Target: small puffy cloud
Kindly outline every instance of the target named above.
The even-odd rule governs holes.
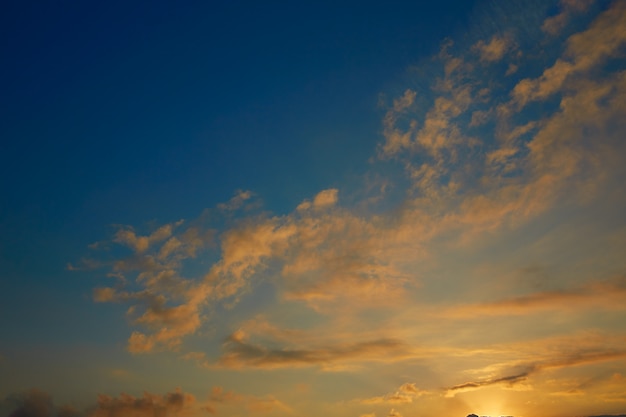
[[[246,203],[248,201],[253,197],[253,192],[246,190],[237,190],[234,196],[226,203],[221,203],[217,205],[217,208],[223,211],[232,211],[237,210],[243,207]]]
[[[181,224],[183,220],[162,226],[149,235],[145,236],[137,235],[135,231],[130,227],[120,228],[115,235],[114,242],[124,245],[134,250],[135,252],[140,253],[145,252],[152,244],[160,242],[166,239],[172,235],[173,230]]]
[[[328,189],[320,192],[316,195],[313,201],[313,207],[317,208],[321,208],[331,206],[337,203],[338,199],[338,189]]]
[[[396,409],[391,409],[389,412],[388,417],[402,417],[402,414],[398,411],[394,410]]]
[[[116,292],[114,288],[106,287],[100,288],[95,288],[93,292],[93,298],[95,302],[111,302],[115,301],[116,297]]]
[[[298,211],[305,211],[311,208],[317,209],[321,209],[334,206],[338,200],[338,189],[327,189],[321,191],[314,197],[313,201],[306,200],[299,204],[296,209]]]
[[[471,48],[479,55],[481,62],[494,62],[499,61],[504,57],[505,53],[512,49],[514,45],[511,39],[506,36],[495,35],[487,42],[480,40]]]
[[[381,147],[380,152],[381,156],[388,157],[393,155],[405,148],[409,147],[412,140],[412,134],[411,130],[404,132],[396,127],[399,117],[400,119],[414,103],[417,93],[411,89],[407,89],[401,97],[394,100],[392,108],[388,110],[383,121],[384,127],[384,134],[386,139],[385,144]],[[416,123],[412,120],[410,124],[412,129],[416,128]]]

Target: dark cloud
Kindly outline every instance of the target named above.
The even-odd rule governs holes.
[[[408,353],[407,347],[403,342],[393,339],[381,339],[363,342],[313,349],[271,349],[248,342],[243,335],[237,332],[229,337],[224,344],[226,352],[220,359],[218,364],[227,367],[237,368],[243,366],[266,368],[275,368],[287,366],[329,366],[336,362],[354,359],[365,358],[373,359],[380,358],[388,359],[396,355],[404,356]]]
[[[501,377],[500,378],[490,379],[472,382],[468,382],[461,384],[453,386],[447,389],[448,393],[452,393],[456,391],[462,391],[476,389],[485,386],[500,384],[506,384],[513,385],[526,379],[530,372],[525,372],[520,374]]]
[[[619,415],[603,415],[591,416],[587,416],[590,417],[626,417],[626,414],[621,414]]]
[[[163,395],[151,394],[145,391],[142,397],[135,397],[131,395],[123,393],[118,397],[113,397],[105,395],[98,396],[97,406],[89,412],[88,417],[124,417],[130,415],[138,417],[157,417],[176,416],[184,409],[189,407],[195,402],[195,398],[190,394],[185,393],[179,389]]]
[[[626,357],[626,349],[578,348],[578,350],[566,351],[560,352],[556,359],[552,358],[530,363],[525,363],[519,364],[514,367],[517,371],[501,377],[467,382],[446,388],[447,396],[452,396],[459,392],[467,391],[481,388],[485,386],[496,385],[504,385],[513,386],[524,381],[530,376],[541,371],[548,369],[562,368],[609,360],[618,359]]]
[[[59,407],[55,406],[51,396],[47,393],[36,389],[32,389],[23,393],[13,394],[5,398],[0,404],[0,409],[3,412],[8,412],[7,417],[77,417],[81,414],[72,407],[67,405]]]
[[[8,417],[126,417],[130,416],[137,417],[171,417],[178,416],[181,412],[194,404],[195,398],[190,394],[184,393],[179,389],[163,395],[152,394],[145,391],[142,397],[136,397],[123,393],[118,397],[113,397],[105,395],[99,395],[96,405],[80,411],[68,405],[55,406],[52,398],[48,393],[35,389],[26,392],[10,395],[0,403],[0,411]]]

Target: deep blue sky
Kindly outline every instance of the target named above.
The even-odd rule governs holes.
[[[3,227],[9,232],[21,229],[56,228],[77,221],[76,228],[87,228],[94,213],[99,221],[124,223],[148,216],[165,220],[175,213],[188,215],[229,197],[237,187],[261,193],[272,209],[293,203],[341,175],[357,170],[370,154],[380,129],[376,95],[420,55],[432,53],[450,29],[464,26],[472,2],[418,2],[407,10],[406,4],[349,2],[252,4],[237,2],[201,2],[193,4],[107,2],[100,4],[54,2],[28,5],[16,2],[4,10],[2,20],[2,153]],[[164,192],[175,197],[163,202],[160,197]],[[136,197],[128,204],[127,195]]]
[[[92,282],[76,282],[64,269],[86,246],[110,232],[110,225],[174,220],[196,216],[205,208],[228,199],[236,189],[248,189],[260,195],[266,207],[280,213],[291,210],[301,199],[363,173],[381,135],[379,92],[396,93],[407,67],[419,57],[434,54],[442,40],[469,25],[473,1],[372,3],[368,2],[272,2],[184,2],[70,2],[12,3],[5,5],[0,22],[2,66],[0,181],[2,197],[0,205],[0,265],[4,290],[3,309],[38,323],[32,333],[55,327],[40,322],[47,315],[78,295],[87,303]]]

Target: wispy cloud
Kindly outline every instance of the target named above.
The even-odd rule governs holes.
[[[524,347],[517,345],[518,355],[534,359],[515,360],[489,366],[485,371],[489,373],[496,371],[501,375],[457,384],[445,389],[446,396],[453,396],[461,392],[471,391],[485,387],[495,385],[517,389],[525,390],[530,388],[525,384],[531,376],[549,370],[573,367],[607,361],[626,359],[626,348],[623,347],[626,336],[609,336],[591,333],[566,337],[551,338],[532,342],[526,342]]]
[[[474,304],[457,306],[442,312],[442,315],[459,319],[466,318],[475,318],[485,315],[512,315],[540,313],[549,310],[559,310],[583,312],[587,309],[615,309],[619,310],[626,309],[626,282],[622,276],[615,279],[589,282],[577,287],[572,287],[565,290],[540,292],[508,298],[503,300]]]
[[[385,193],[351,206],[341,186],[319,190],[282,215],[268,213],[251,203],[253,194],[243,190],[198,221],[174,222],[141,234],[133,227],[120,227],[106,246],[113,260],[103,260],[116,282],[94,290],[94,301],[129,304],[128,315],[134,327],[127,345],[132,353],[146,353],[162,349],[179,350],[180,356],[211,369],[262,369],[307,368],[326,370],[359,370],[365,364],[389,364],[426,358],[430,361],[463,360],[463,371],[479,369],[471,378],[459,380],[447,373],[441,386],[406,384],[389,393],[360,400],[364,404],[408,404],[433,392],[450,395],[490,387],[528,389],[533,378],[542,372],[624,358],[624,350],[606,343],[612,339],[604,334],[590,345],[576,338],[576,348],[569,349],[553,340],[535,343],[527,328],[514,344],[495,347],[486,342],[463,348],[454,336],[467,334],[469,319],[498,321],[498,326],[513,316],[527,318],[547,311],[622,312],[626,295],[623,279],[603,281],[596,276],[550,278],[551,290],[527,292],[499,282],[480,302],[459,305],[464,289],[475,286],[468,277],[477,257],[488,257],[493,263],[506,261],[496,247],[515,234],[512,250],[524,245],[521,229],[559,216],[559,208],[569,210],[599,203],[593,198],[607,193],[624,178],[623,160],[626,104],[626,74],[607,65],[622,54],[626,38],[626,8],[623,2],[614,2],[585,29],[568,37],[555,56],[528,63],[542,52],[515,39],[516,31],[500,31],[457,50],[448,42],[427,65],[434,75],[426,88],[406,87],[390,104],[382,120],[382,138],[372,170],[382,163],[401,167],[404,178],[384,178],[383,184],[401,190],[392,197]],[[270,396],[256,402],[247,397],[216,390],[209,406],[215,412],[220,403],[239,402],[250,408],[288,410]],[[269,293],[276,324],[250,318],[259,312],[240,302],[260,288]],[[185,344],[210,322],[216,310],[222,314],[214,322],[222,349],[202,350],[200,343]],[[572,14],[589,6],[587,2],[563,2],[559,14],[544,23],[544,31],[552,33]],[[318,321],[299,328],[288,323],[292,312],[302,312]],[[497,280],[473,275],[484,288]],[[577,327],[570,314],[564,334]],[[545,42],[558,42],[558,36],[547,35]],[[446,301],[441,288],[449,291]],[[403,318],[401,325],[389,324]]]
[[[542,26],[542,30],[552,35],[556,35],[565,27],[572,15],[584,12],[593,4],[594,0],[561,0],[560,5],[560,10],[557,14],[546,19]]]
[[[413,356],[411,349],[403,342],[391,339],[382,339],[331,346],[303,349],[290,348],[278,349],[270,349],[248,342],[245,333],[238,331],[231,335],[224,344],[225,352],[218,361],[216,365],[231,368],[270,368],[313,366],[318,366],[326,370],[343,369],[341,364],[358,362],[366,360],[371,361],[394,361],[404,358]]]
[[[472,48],[478,53],[481,61],[486,62],[492,62],[501,60],[508,51],[512,49],[514,45],[509,37],[495,35],[487,42],[481,40],[476,43]]]

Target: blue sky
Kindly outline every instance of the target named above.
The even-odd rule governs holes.
[[[1,179],[0,226],[0,375],[0,414],[14,417],[264,415],[394,416],[477,415],[554,416],[620,414],[626,413],[625,287],[626,197],[623,190],[626,12],[623,1],[564,0],[519,2],[457,1],[426,2],[196,3],[11,4],[2,15]]]

